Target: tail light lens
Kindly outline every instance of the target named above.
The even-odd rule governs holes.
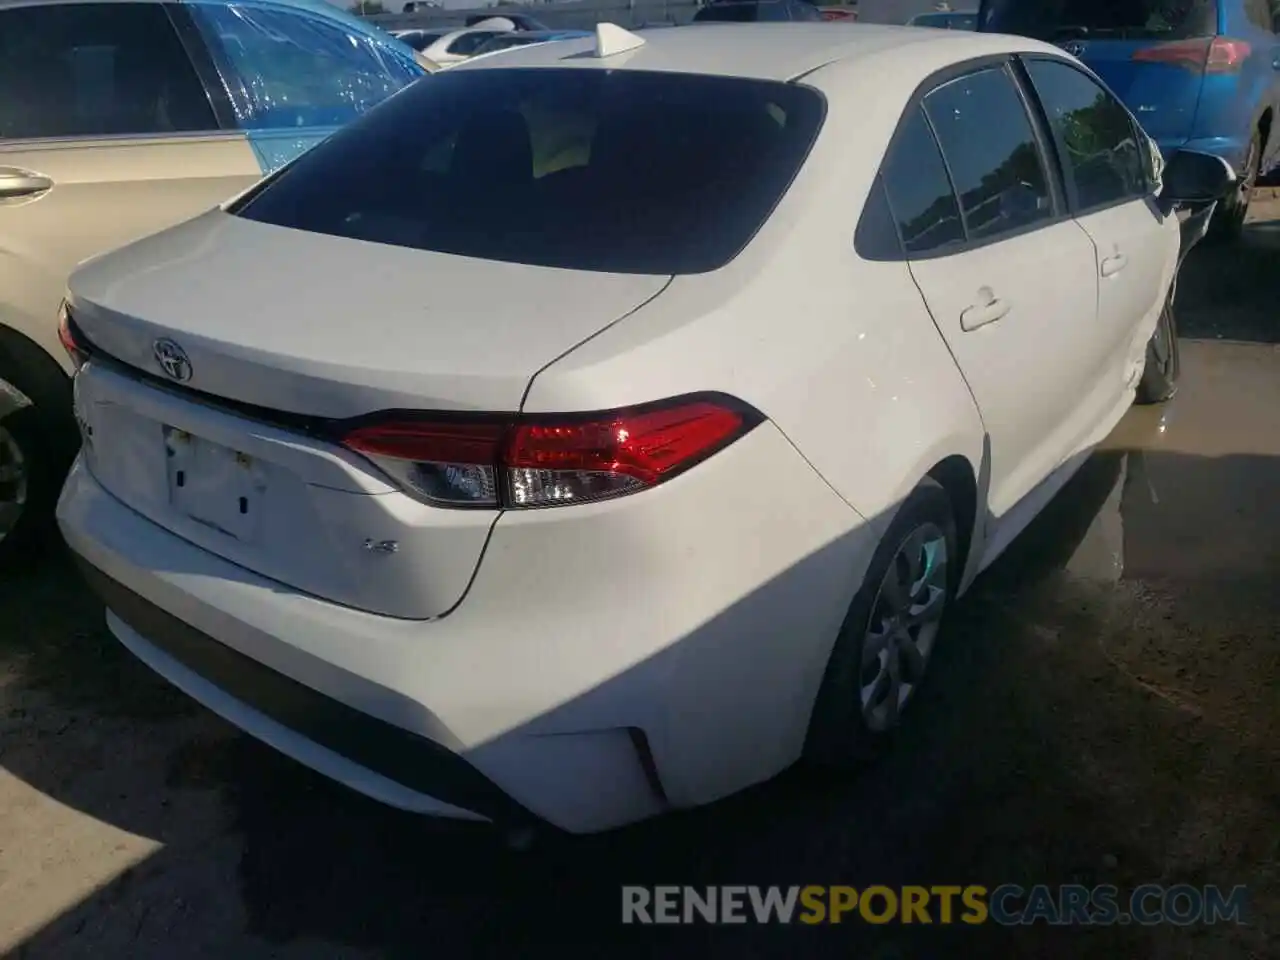
[[[58,336],[61,344],[69,356],[76,371],[83,367],[88,360],[89,352],[87,346],[81,339],[72,320],[69,309],[64,301],[60,306],[58,320]]]
[[[729,397],[713,395],[681,398],[624,410],[570,415],[517,415],[509,418],[481,417],[473,421],[401,419],[361,426],[345,434],[342,444],[372,460],[412,495],[440,506],[534,508],[604,500],[653,487],[717,452],[753,428],[764,418],[757,411]]]
[[[1213,74],[1237,72],[1252,50],[1246,41],[1219,37],[1166,42],[1138,50],[1131,56],[1135,62],[1162,63],[1185,68],[1197,73],[1201,72]]]

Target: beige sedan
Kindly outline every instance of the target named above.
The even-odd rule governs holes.
[[[12,417],[0,439],[0,557],[47,528],[63,474],[80,443],[70,405],[70,362],[59,341],[56,318],[68,275],[77,263],[202,212],[239,193],[349,120],[424,74],[411,49],[373,27],[334,8],[277,0],[243,6],[231,0],[189,6],[136,0],[94,0],[55,4],[42,0],[0,0],[0,374],[30,405]]]

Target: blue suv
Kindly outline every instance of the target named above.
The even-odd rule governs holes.
[[[1226,159],[1240,175],[1239,188],[1218,207],[1210,234],[1227,241],[1240,237],[1255,180],[1280,163],[1280,132],[1273,127],[1280,100],[1280,0],[982,0],[978,30],[1027,36],[1055,43],[1087,64],[1126,104],[1166,155],[1178,148],[1214,153]]]

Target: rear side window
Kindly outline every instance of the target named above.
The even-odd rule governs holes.
[[[968,239],[985,239],[1024,228],[1053,216],[1053,204],[1045,169],[1026,108],[1007,68],[999,67],[981,70],[940,86],[928,94],[923,102],[960,198]]]
[[[939,147],[920,107],[913,106],[901,125],[883,168],[883,181],[905,250],[910,255],[924,254],[964,240],[964,230],[957,201]]]
[[[1029,60],[1025,65],[1054,134],[1077,208],[1086,209],[1122,202],[1146,195],[1147,189],[1142,154],[1146,147],[1127,111],[1098,83],[1069,64],[1044,60]]]
[[[496,35],[490,32],[478,31],[464,34],[450,43],[446,52],[453,55],[468,56],[477,52],[480,47]]]
[[[158,3],[37,5],[0,10],[0,138],[89,137],[112,135],[146,135],[218,129],[208,97],[164,9]]]
[[[359,115],[420,76],[415,69],[339,23],[301,13],[232,4],[198,4],[191,7],[229,85],[228,92],[241,127],[252,129],[339,126]]]
[[[1218,0],[1046,0],[1040,3],[1029,3],[1024,0],[994,0],[982,30],[1016,34],[1052,41],[1077,40],[1171,40],[1210,36],[1218,33]]]
[[[441,72],[311,149],[235,212],[248,219],[318,233],[473,257],[584,270],[652,274],[698,273],[716,269],[734,257],[763,224],[803,163],[822,122],[826,103],[818,92],[803,85],[697,75],[572,69],[492,69]]]

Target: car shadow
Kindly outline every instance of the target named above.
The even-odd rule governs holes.
[[[1269,500],[1219,504],[1211,491],[1225,487],[1249,499],[1280,487],[1280,459],[1257,456],[1202,458],[1166,452],[1115,450],[1099,451],[951,614],[930,682],[890,752],[851,780],[830,783],[797,770],[722,802],[598,836],[554,838],[522,854],[507,849],[490,828],[423,819],[389,810],[338,787],[189,707],[106,636],[98,610],[65,570],[50,579],[19,576],[0,586],[6,623],[36,623],[50,614],[69,645],[25,650],[17,682],[39,691],[57,723],[101,724],[130,743],[94,756],[104,767],[152,742],[161,769],[144,768],[132,800],[104,794],[91,773],[67,771],[86,758],[75,729],[5,750],[1,767],[36,790],[96,819],[165,846],[28,937],[15,956],[252,956],[233,934],[267,952],[293,945],[299,956],[331,957],[365,949],[379,956],[504,956],[534,946],[621,956],[694,955],[934,957],[983,947],[1019,957],[1075,957],[1088,943],[1110,955],[1141,955],[1168,932],[1119,927],[1090,931],[877,927],[856,923],[802,932],[789,927],[641,928],[620,925],[620,885],[1042,883],[1242,882],[1261,875],[1267,823],[1274,823],[1280,717],[1263,679],[1274,669],[1280,606],[1272,595],[1280,559],[1265,543],[1280,543],[1280,516]],[[1169,519],[1190,512],[1209,528],[1252,526],[1273,535],[1242,552],[1208,552],[1204,568],[1161,567],[1162,546],[1186,530]],[[181,813],[213,797],[223,814],[196,830]],[[1236,621],[1206,613],[1223,584],[1240,603]],[[1198,845],[1186,830],[1206,818],[1222,836]],[[1231,645],[1233,664],[1206,663],[1198,650]],[[1142,580],[1127,578],[1125,557],[1143,556]],[[1152,501],[1151,489],[1183,491]]]

